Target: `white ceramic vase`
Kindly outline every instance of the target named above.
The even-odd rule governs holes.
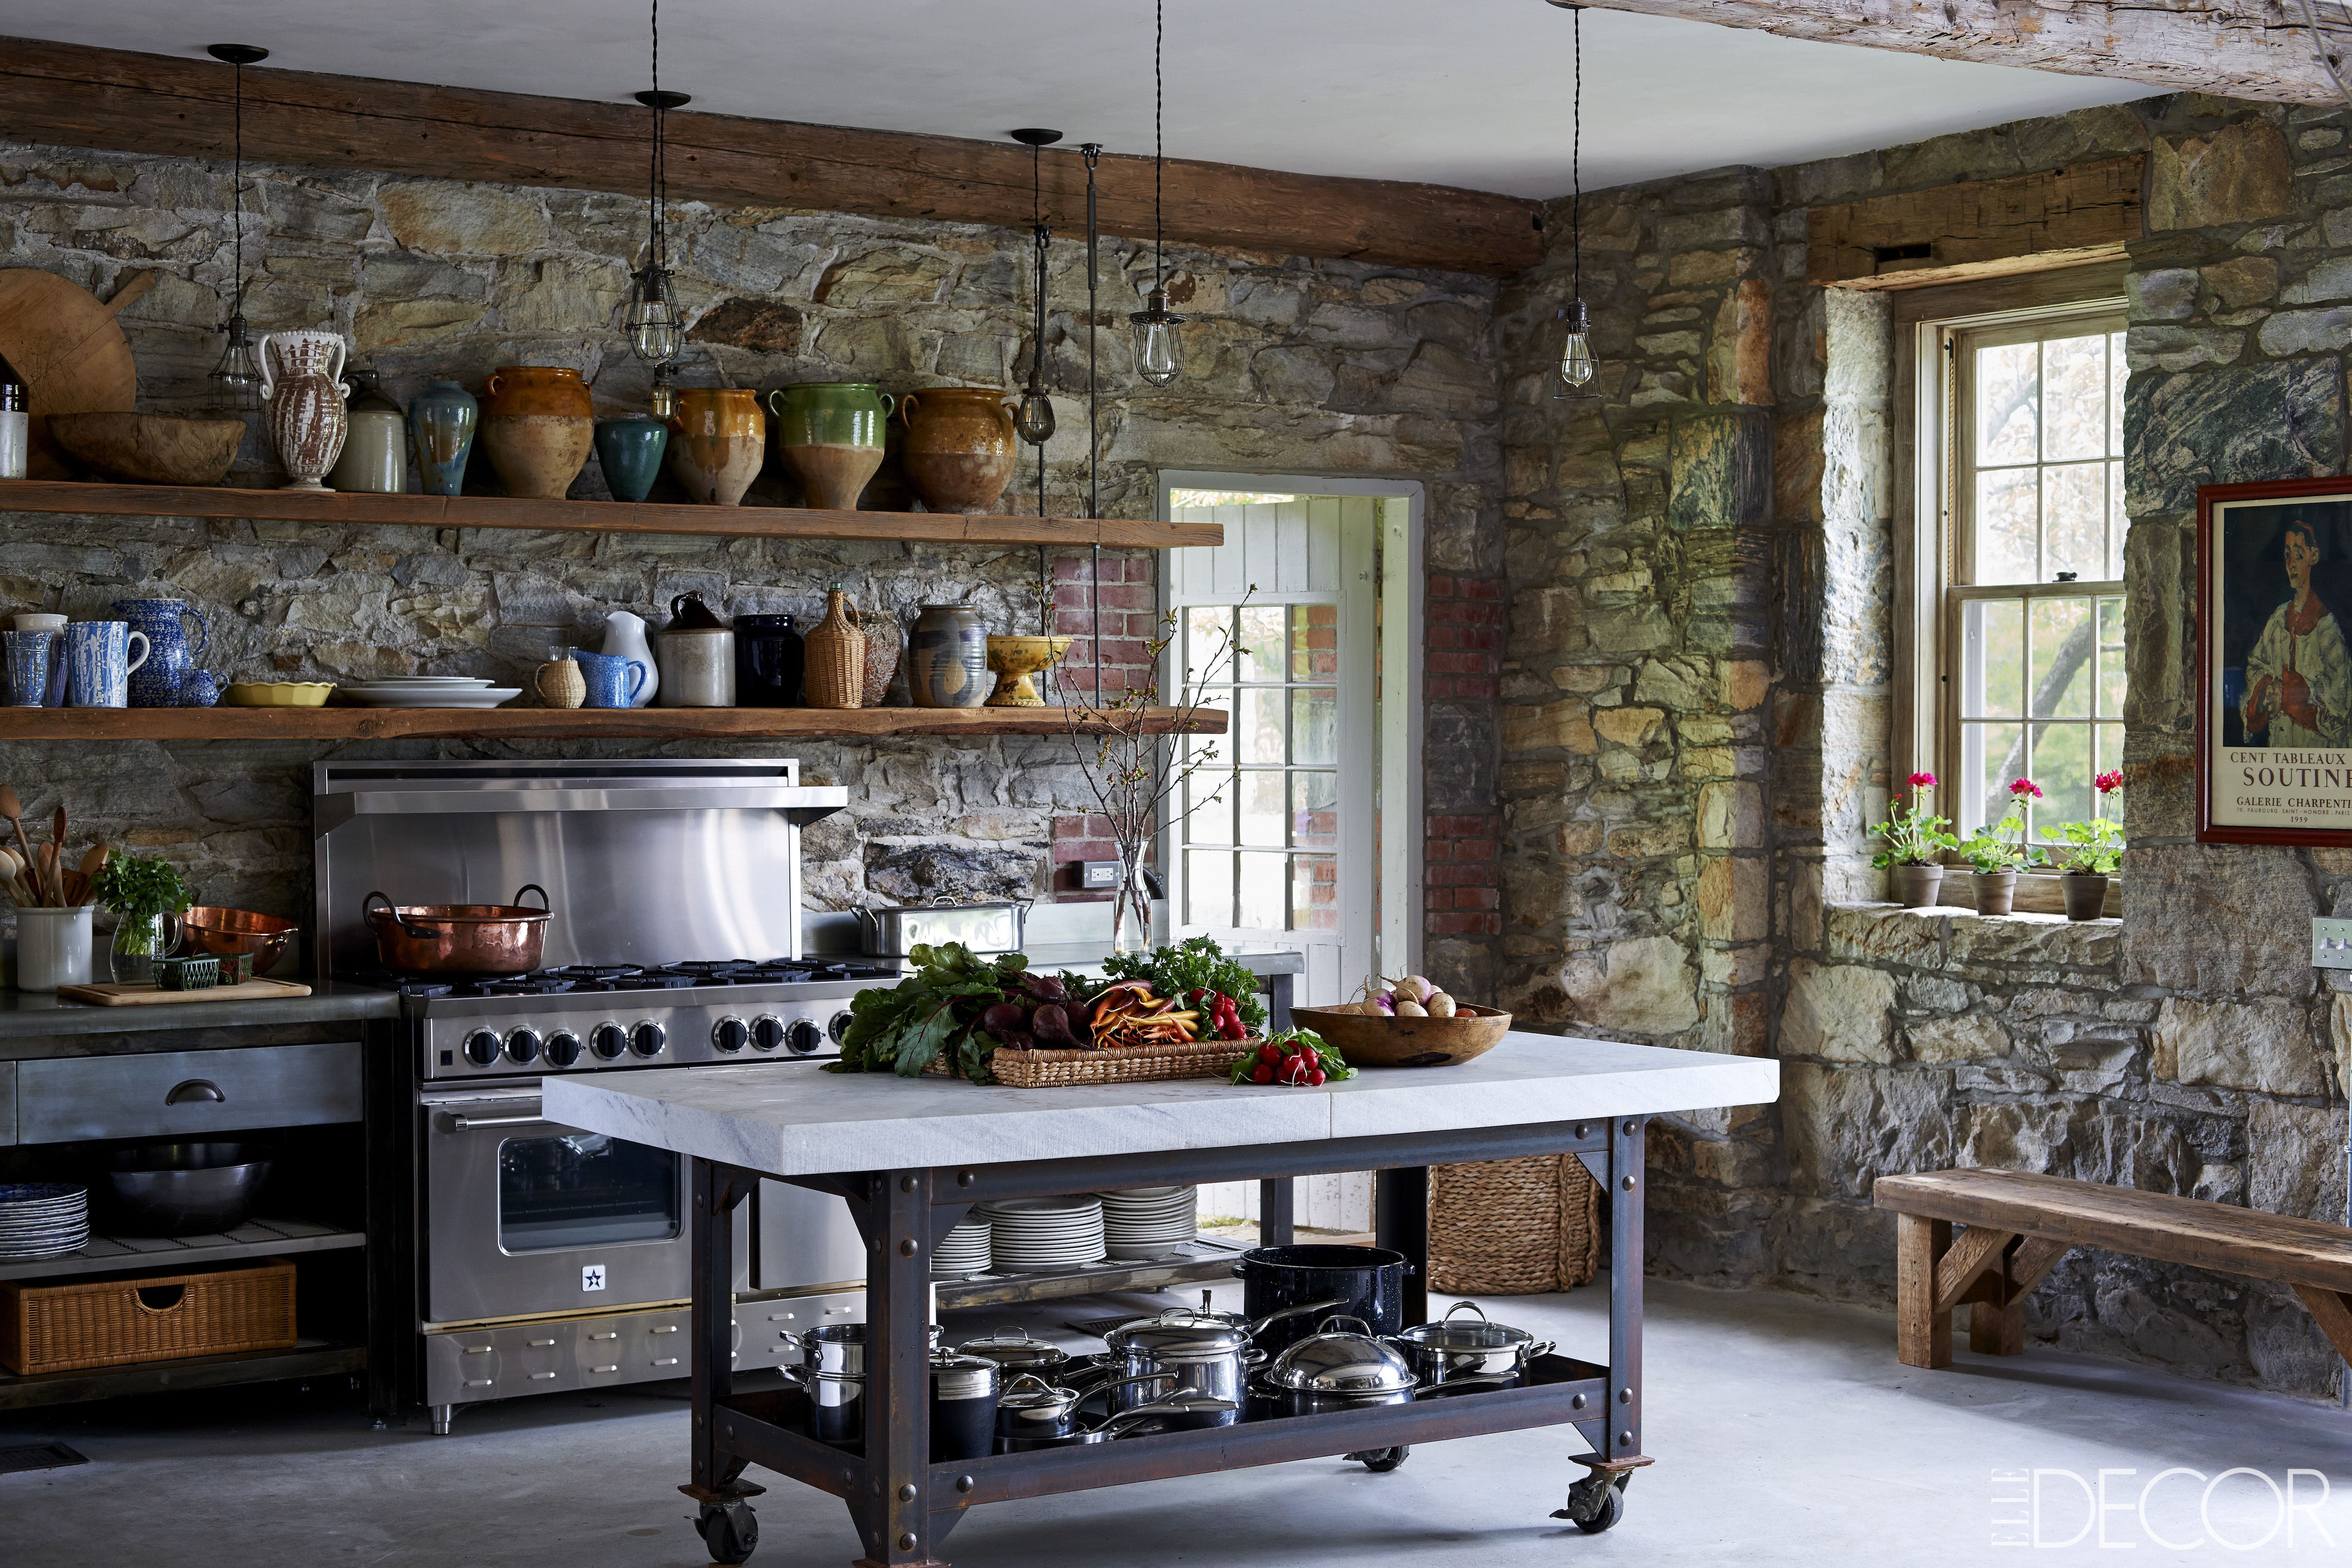
[[[268,426],[281,463],[290,478],[288,489],[324,490],[323,478],[334,468],[349,433],[346,397],[341,382],[346,347],[339,335],[322,331],[267,333],[261,341],[262,397]]]
[[[651,705],[661,683],[658,668],[647,639],[646,623],[632,613],[617,610],[608,616],[604,641],[600,650],[604,654],[636,661],[646,668],[647,678],[628,706],[635,709]]]

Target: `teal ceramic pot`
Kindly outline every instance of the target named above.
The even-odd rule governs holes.
[[[608,489],[615,501],[642,502],[658,475],[668,439],[667,425],[642,414],[597,420],[595,426],[595,443]]]
[[[456,381],[436,380],[412,400],[407,416],[410,432],[416,448],[420,486],[424,493],[445,496],[461,495],[466,468],[480,417],[478,400]]]
[[[809,507],[825,510],[855,510],[865,486],[884,461],[887,419],[895,405],[892,398],[871,383],[801,383],[775,389],[767,395],[768,406],[777,420],[778,440],[783,459],[803,484]]]
[[[976,612],[961,605],[924,605],[908,639],[905,665],[912,705],[926,708],[962,708],[982,706],[988,693],[985,626]]]

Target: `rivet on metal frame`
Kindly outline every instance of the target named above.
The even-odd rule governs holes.
[[[918,1248],[918,1243],[913,1238],[906,1238],[899,1243],[898,1249],[901,1256],[911,1258],[916,1255]]]
[[[1629,1136],[1634,1134],[1638,1130],[1638,1121],[1629,1120],[1622,1124],[1622,1131]]]
[[[1580,1123],[1575,1125],[1573,1134],[1577,1139],[1581,1139],[1589,1135],[1589,1128],[1587,1124]]]
[[[1624,1191],[1631,1192],[1634,1190],[1636,1181],[1633,1175],[1629,1174],[1622,1178],[1621,1184]]]
[[[973,1490],[975,1484],[974,1478],[968,1474],[957,1477],[955,1484],[958,1492],[967,1494]]]
[[[959,1187],[971,1187],[976,1180],[975,1173],[969,1171],[958,1173],[956,1180]]]
[[[1634,1442],[1634,1435],[1629,1427],[1628,1429],[1621,1431],[1619,1439],[1622,1444],[1629,1446]]]
[[[912,1501],[918,1495],[918,1489],[913,1483],[908,1483],[901,1486],[897,1492],[900,1501]]]
[[[910,1551],[917,1545],[917,1537],[912,1531],[900,1533],[896,1543],[901,1551]]]
[[[1586,1406],[1587,1399],[1584,1394],[1580,1394],[1572,1396],[1571,1401],[1571,1409],[1581,1410]]]
[[[912,1174],[902,1175],[900,1182],[901,1192],[911,1193],[916,1192],[918,1185],[918,1179]]]
[[[1633,1390],[1628,1386],[1620,1390],[1618,1399],[1621,1404],[1630,1405],[1633,1397]]]

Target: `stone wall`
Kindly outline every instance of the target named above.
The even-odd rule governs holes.
[[[2352,855],[2193,844],[2190,707],[2197,484],[2343,471],[2345,350],[2352,342],[2352,152],[2344,114],[2173,96],[1765,174],[1739,169],[1587,198],[1585,287],[1605,368],[1591,404],[1557,404],[1543,384],[1567,292],[1564,213],[1550,212],[1551,258],[1498,302],[1513,618],[1504,671],[1504,1002],[1565,1029],[1780,1057],[1781,1104],[1659,1124],[1650,1222],[1654,1266],[1695,1278],[1884,1301],[1892,1295],[1892,1222],[1867,1207],[1877,1174],[1966,1163],[2034,1170],[2342,1222],[2346,1119],[2339,1056],[2352,1056],[2352,1000],[2320,989],[2307,963],[2307,917],[2352,906]],[[2146,235],[2129,247],[2127,854],[2120,923],[1894,911],[1865,859],[1888,785],[1891,353],[1885,300],[1803,283],[1809,206],[2052,167],[2132,151],[2149,154]],[[2028,1330],[2047,1339],[2308,1395],[2330,1392],[2341,1365],[2287,1291],[2096,1252],[2075,1254],[2031,1298]]]
[[[9,515],[0,603],[89,616],[130,595],[187,596],[211,622],[209,667],[225,676],[340,679],[414,670],[521,679],[555,644],[594,644],[608,612],[625,607],[658,621],[672,594],[698,588],[725,610],[818,612],[830,581],[888,616],[925,602],[970,601],[999,629],[1034,629],[1042,569],[1086,670],[1086,556],[996,549]],[[1171,250],[1171,294],[1192,317],[1186,379],[1162,393],[1131,375],[1123,327],[1150,269],[1148,249],[1111,238],[1101,264],[1102,514],[1150,517],[1160,468],[1405,476],[1428,485],[1428,560],[1398,566],[1490,582],[1500,573],[1490,281],[1341,262]],[[256,330],[325,327],[341,333],[404,402],[432,375],[478,384],[501,363],[568,363],[589,379],[601,411],[644,407],[650,377],[615,330],[630,267],[645,239],[645,203],[623,196],[262,166],[247,170],[247,312]],[[940,384],[1019,384],[1032,357],[1027,235],[973,226],[684,205],[674,217],[678,295],[693,320],[684,384],[768,386],[796,379],[872,378],[897,391]],[[142,370],[142,407],[163,413],[205,409],[230,263],[227,169],[206,163],[0,143],[0,245],[11,264],[65,275],[107,298],[142,267],[163,276],[122,318]],[[854,805],[809,838],[815,898],[835,907],[939,892],[1044,893],[1055,833],[1086,800],[1066,740],[922,742],[748,748],[802,756],[811,778],[849,785]],[[307,748],[214,745],[0,746],[0,770],[38,815],[61,797],[89,828],[183,860],[212,899],[297,914],[308,904]],[[1085,247],[1064,236],[1053,247],[1045,364],[1061,426],[1048,450],[1047,510],[1086,512]],[[1156,616],[1155,557],[1110,551],[1102,585],[1109,689],[1136,673]],[[1447,687],[1448,723],[1433,727],[1432,800],[1493,775],[1493,700]],[[1484,933],[1441,930],[1443,965],[1483,963]],[[278,483],[265,443],[249,439],[232,483]],[[490,754],[504,748],[424,744],[346,748],[346,754]],[[799,490],[772,458],[751,500],[794,504]],[[867,494],[869,507],[910,505],[892,462]],[[1034,466],[1026,461],[1004,510],[1034,508]],[[487,461],[475,461],[468,489],[497,492]],[[572,493],[606,494],[593,461]]]

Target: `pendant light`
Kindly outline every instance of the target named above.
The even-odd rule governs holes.
[[[1099,473],[1097,323],[1097,302],[1099,228],[1097,168],[1103,149],[1099,143],[1087,142],[1078,148],[1087,168],[1087,203],[1088,481],[1088,519],[1101,516]],[[1093,650],[1093,703],[1098,710],[1102,703],[1101,625],[1099,594],[1102,561],[1099,530],[1091,546],[1088,588],[1092,625],[1090,647]]]
[[[1551,4],[1571,11],[1574,57],[1571,157],[1572,177],[1571,215],[1572,293],[1570,303],[1557,313],[1566,328],[1553,397],[1559,400],[1578,400],[1593,395],[1581,390],[1592,381],[1598,369],[1590,342],[1588,310],[1581,298],[1580,187],[1581,13],[1584,7],[1566,0],[1550,0]]]
[[[1056,130],[1027,128],[1012,131],[1012,137],[1033,151],[1033,244],[1034,266],[1034,298],[1032,361],[1025,388],[1018,403],[1014,424],[1019,437],[1037,449],[1039,516],[1045,515],[1045,447],[1055,431],[1055,415],[1043,386],[1043,367],[1046,346],[1048,268],[1051,229],[1044,221],[1042,205],[1042,148],[1060,141],[1063,133]]]
[[[652,111],[648,184],[649,237],[645,264],[634,278],[625,321],[632,351],[638,358],[659,365],[675,358],[683,347],[683,326],[676,301],[667,247],[666,116],[668,111],[692,100],[688,95],[658,88],[658,0],[652,1],[650,27],[652,89],[633,95]]]
[[[1154,88],[1155,91],[1155,283],[1146,299],[1146,309],[1130,315],[1136,371],[1152,385],[1164,386],[1174,383],[1182,373],[1182,347],[1179,329],[1188,318],[1170,311],[1164,265],[1164,163],[1162,52],[1164,42],[1164,0],[1155,0]]]
[[[225,349],[209,379],[235,405],[257,408],[262,375],[243,310],[245,275],[242,256],[242,71],[245,67],[268,58],[268,50],[256,46],[217,43],[207,47],[209,56],[233,66],[235,72],[232,210],[233,268],[230,311],[224,325]]]

